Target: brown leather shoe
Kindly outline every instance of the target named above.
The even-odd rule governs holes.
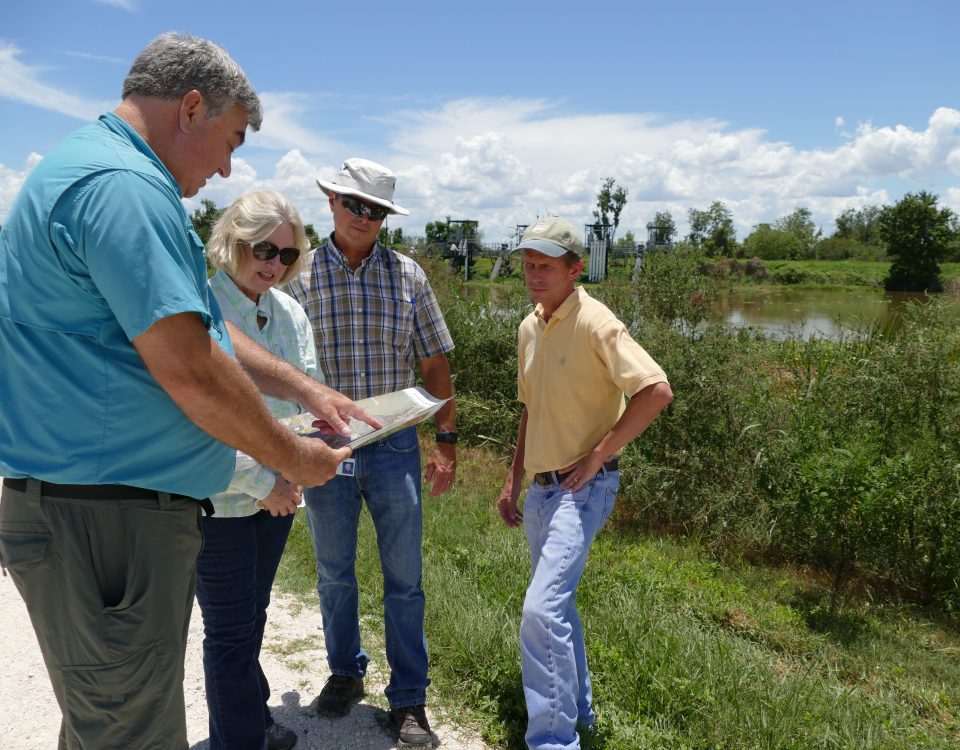
[[[431,730],[425,711],[425,705],[418,705],[391,709],[391,720],[398,733],[397,750],[420,750],[437,746],[441,743]]]

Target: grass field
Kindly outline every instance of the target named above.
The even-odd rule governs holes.
[[[599,733],[588,746],[613,750],[675,749],[960,748],[960,635],[956,620],[850,592],[839,606],[831,606],[829,583],[807,570],[713,561],[696,543],[605,530],[593,548],[579,596],[591,660]],[[521,749],[525,718],[519,671],[518,622],[529,565],[522,532],[505,528],[491,507],[506,469],[502,459],[476,447],[460,450],[457,487],[441,498],[425,498],[425,587],[427,595],[427,631],[432,667],[431,703],[478,727],[488,741],[500,748]],[[371,527],[365,513],[358,555],[361,615],[368,649],[383,670],[380,572]],[[280,585],[312,602],[315,598],[312,552],[302,512],[298,517],[281,568]]]

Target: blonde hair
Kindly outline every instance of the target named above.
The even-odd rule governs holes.
[[[274,191],[257,191],[240,196],[227,208],[214,225],[207,247],[207,254],[213,266],[223,270],[232,277],[236,277],[240,270],[240,253],[239,244],[255,244],[266,239],[283,223],[289,224],[293,230],[295,247],[300,250],[300,256],[291,266],[285,266],[277,285],[286,283],[300,273],[310,245],[298,212],[284,196]]]

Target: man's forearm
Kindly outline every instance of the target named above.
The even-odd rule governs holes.
[[[269,351],[255,342],[229,322],[227,325],[237,358],[244,370],[262,393],[281,399],[300,402],[304,397],[304,393],[307,388],[319,388],[327,391],[332,390],[312,378],[284,360],[274,355]]]
[[[277,421],[266,407],[256,387],[240,366],[211,339],[195,314],[185,313],[160,320],[133,342],[151,374],[190,420],[214,438],[248,454],[261,463],[297,481],[307,472],[306,483],[311,482],[309,463],[320,462],[331,451],[319,442],[299,438]]]
[[[444,354],[420,360],[420,369],[425,388],[434,397],[440,399],[450,399],[433,415],[437,432],[454,432],[456,428],[456,408],[449,362]]]
[[[383,425],[347,397],[296,368],[262,347],[233,326],[228,324],[235,351],[243,368],[262,392],[280,399],[295,401],[335,432],[348,435],[347,419],[356,418],[378,428]]]
[[[643,433],[662,411],[673,399],[672,390],[667,382],[659,382],[645,388],[631,398],[619,420],[594,449],[596,453],[602,454],[602,460],[608,460],[610,456],[616,454],[627,444]]]
[[[525,438],[528,419],[528,410],[524,407],[518,428],[517,443],[507,480],[510,482],[510,488],[514,490],[514,497],[518,494],[524,478],[525,446]]]

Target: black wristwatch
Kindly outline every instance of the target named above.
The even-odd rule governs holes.
[[[435,437],[436,443],[456,444],[458,440],[457,432],[453,431],[448,432],[436,432]]]

